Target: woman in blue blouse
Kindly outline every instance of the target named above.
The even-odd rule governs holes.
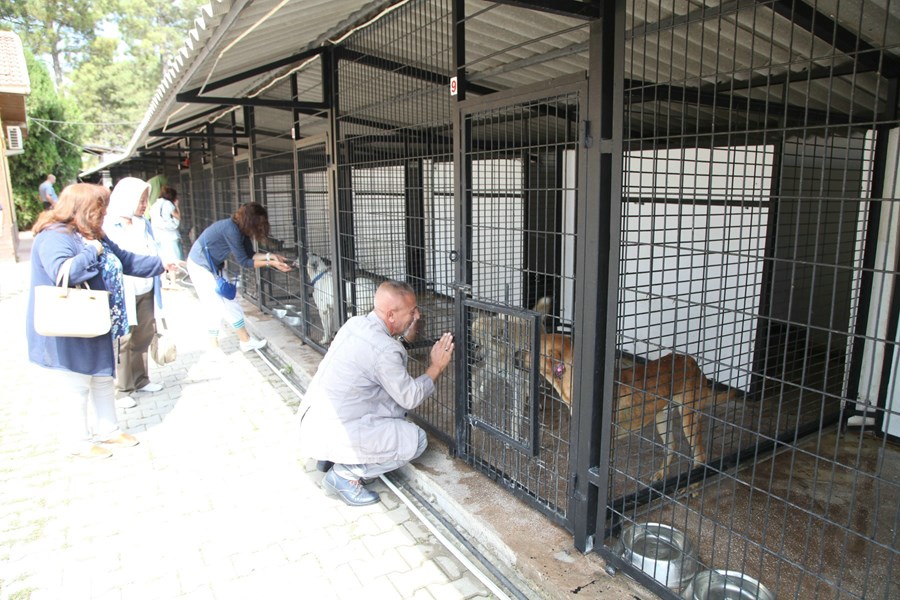
[[[115,368],[114,339],[124,334],[129,327],[124,305],[123,274],[152,278],[165,270],[159,257],[134,254],[121,249],[106,237],[101,229],[111,193],[106,187],[89,184],[74,184],[64,188],[54,209],[42,213],[33,227],[34,239],[31,256],[31,289],[26,319],[26,330],[30,361],[47,369],[50,381],[58,388],[58,396],[68,414],[70,453],[87,458],[105,458],[111,456],[110,447],[129,447],[139,443],[136,438],[119,430],[115,404]],[[34,287],[41,285],[54,285],[61,265],[69,259],[73,259],[70,271],[70,286],[87,282],[90,288],[110,292],[113,327],[109,333],[92,338],[78,338],[42,336],[34,329]]]
[[[243,310],[236,298],[230,300],[216,294],[216,276],[222,269],[225,261],[230,255],[239,266],[249,268],[271,267],[286,273],[292,269],[283,256],[270,253],[254,253],[252,241],[264,241],[270,232],[267,209],[258,203],[249,203],[240,207],[231,218],[217,221],[204,230],[192,246],[187,261],[187,267],[199,299],[210,319],[208,332],[211,346],[218,349],[219,326],[223,317],[234,329],[240,340],[240,349],[244,352],[264,347],[267,341],[251,337],[245,327]]]

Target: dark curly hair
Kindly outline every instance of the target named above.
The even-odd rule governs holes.
[[[247,236],[258,241],[263,241],[268,237],[270,228],[268,217],[267,209],[258,203],[253,202],[241,206],[232,217],[233,222],[235,222],[242,233]]]

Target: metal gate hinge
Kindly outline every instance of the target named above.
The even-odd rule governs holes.
[[[473,289],[471,284],[467,284],[463,283],[454,282],[449,284],[450,287],[457,290],[460,290],[466,294],[471,295]]]
[[[585,148],[590,148],[593,144],[593,139],[591,133],[591,124],[589,120],[582,120],[581,125],[581,137]]]

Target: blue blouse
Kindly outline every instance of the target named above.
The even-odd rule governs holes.
[[[108,291],[103,278],[100,258],[94,248],[83,241],[78,235],[59,227],[45,230],[35,236],[31,254],[31,287],[26,315],[26,334],[29,350],[29,361],[47,368],[66,370],[89,375],[115,376],[115,361],[112,332],[92,338],[76,338],[41,336],[34,330],[34,287],[41,285],[55,285],[57,274],[63,262],[74,257],[70,273],[70,286],[87,282],[90,288]],[[134,254],[121,249],[107,238],[103,238],[102,242],[121,262],[124,273],[140,277],[152,277],[164,272],[164,267],[159,257]]]
[[[189,258],[199,265],[216,274],[221,270],[225,261],[229,256],[233,256],[236,262],[242,267],[253,268],[253,248],[251,239],[242,233],[232,218],[217,221],[205,229],[191,247]],[[207,247],[214,265],[211,270],[205,251]]]

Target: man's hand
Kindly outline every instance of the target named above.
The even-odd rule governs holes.
[[[452,333],[446,332],[441,337],[433,346],[430,353],[431,364],[426,372],[436,381],[437,377],[445,370],[452,360],[452,356],[455,346]]]

